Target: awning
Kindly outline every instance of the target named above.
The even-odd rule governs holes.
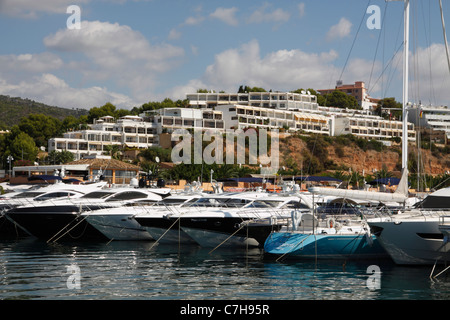
[[[216,181],[223,182],[237,182],[256,183],[263,183],[264,178],[245,177],[241,177],[243,178],[233,178],[219,179]],[[265,178],[266,182],[273,182],[273,178]]]
[[[388,177],[390,178],[382,178],[374,180],[368,183],[371,185],[378,185],[382,184],[387,185],[398,185],[401,179],[393,177]]]
[[[320,182],[342,182],[342,180],[336,178],[325,176],[298,176],[293,178],[296,181],[301,181]]]

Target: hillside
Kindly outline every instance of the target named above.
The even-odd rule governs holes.
[[[383,170],[388,171],[396,176],[400,176],[401,160],[401,146],[395,144],[391,147],[381,147],[381,149],[370,146],[369,141],[367,145],[361,146],[360,141],[356,142],[344,137],[328,137],[324,139],[321,137],[308,146],[308,140],[313,142],[314,136],[307,138],[293,135],[287,139],[280,140],[280,165],[291,168],[296,166],[296,169],[304,172],[308,172],[312,166],[322,166],[323,171],[347,171],[350,169],[361,174],[364,170],[365,174],[374,174],[374,172]],[[450,158],[448,154],[429,151],[431,150],[421,149],[421,171],[430,175],[441,175],[450,169]],[[417,168],[417,151],[415,145],[410,144],[409,149],[409,162],[413,168]],[[311,153],[312,149],[316,149]]]
[[[70,109],[53,106],[51,106],[28,99],[24,99],[17,97],[13,97],[2,95],[0,95],[0,128],[6,129],[19,123],[20,119],[29,115],[30,114],[39,114],[39,113],[57,118],[57,119],[62,120],[68,116],[73,116],[77,117],[88,114],[88,110],[82,109]]]

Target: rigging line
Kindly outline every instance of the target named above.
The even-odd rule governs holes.
[[[431,57],[431,12],[431,2],[429,2],[428,14],[429,28],[429,47],[428,45],[429,51],[429,61],[430,81],[430,105],[431,103],[431,97],[433,97],[433,100],[436,104],[436,94],[434,88],[433,79],[433,75],[431,67],[432,66]]]
[[[429,32],[424,32],[425,40],[427,48],[428,54],[428,59],[429,81],[429,94],[428,103],[432,105],[432,100],[436,101],[435,97],[433,81],[432,73],[431,52],[431,48],[430,44],[431,40],[431,8],[430,10],[431,3],[429,0],[428,5],[428,19],[425,18],[425,10],[423,5],[423,1],[422,0],[421,5],[422,19],[424,23],[424,30]],[[425,22],[428,21],[428,28]]]
[[[358,35],[361,28],[362,24],[365,19],[366,12],[364,10],[364,13],[361,20],[351,46],[350,50],[348,54],[344,65],[340,75],[339,79],[341,79],[346,67],[352,51],[356,41]],[[371,1],[372,0],[369,0],[366,6],[366,8],[368,7]]]
[[[248,223],[241,223],[241,226],[233,233],[213,249],[208,253],[211,254],[213,252],[223,244],[231,238],[238,232],[243,228],[244,228],[246,225],[248,229]],[[246,220],[249,222],[251,221]],[[247,240],[248,242],[248,239]]]
[[[371,70],[369,78],[368,87],[370,87],[371,82],[376,58],[378,51],[379,46],[382,34],[382,32],[380,32],[378,38],[375,52],[374,56]],[[384,27],[384,23],[386,15],[387,9],[387,1],[385,4],[385,8],[383,16],[382,23],[383,29]]]
[[[85,215],[87,216],[85,216],[78,222],[64,233],[58,237],[59,238],[54,239],[56,237],[54,236],[47,241],[47,243],[50,242],[51,239],[53,239],[52,242],[56,242],[67,234],[71,231],[81,223],[88,217],[88,214]],[[56,234],[58,234],[63,230],[63,228],[61,231]]]
[[[386,82],[384,82],[384,76],[382,84],[383,82],[384,87],[382,91],[382,96],[387,96],[387,92],[391,82],[395,74],[395,70],[396,70],[399,63],[400,63],[400,59],[397,59],[397,62],[395,66],[391,66],[390,72],[390,76],[388,73]],[[399,42],[399,39],[401,32],[404,29],[402,28],[403,24],[401,19],[397,19],[400,21],[398,21],[397,34],[394,43],[395,46],[395,43]],[[383,58],[383,66],[384,64],[384,52],[386,45],[386,37],[384,34]],[[404,44],[402,39],[400,47]],[[384,32],[387,28],[387,26],[384,26]],[[381,74],[382,76],[385,71],[384,69]],[[394,55],[394,56],[398,53],[395,53]],[[386,20],[385,23],[386,25]]]
[[[444,40],[445,44],[447,60],[448,67],[450,73],[450,60],[449,55],[448,44],[446,34],[444,18],[443,13],[442,4],[442,0],[439,0],[440,9],[441,19],[443,31]]]
[[[291,250],[286,252],[279,257],[275,260],[277,262],[282,259],[287,255],[295,251],[299,246],[303,245],[303,242],[307,240],[312,234],[310,234],[308,235],[294,246]]]
[[[382,77],[388,67],[390,67],[400,49],[403,47],[403,42],[402,42],[394,53],[389,61],[384,68],[380,75],[377,79],[373,85],[371,89],[375,88],[374,87]],[[391,79],[392,79],[393,74],[390,75]]]
[[[80,210],[80,214],[77,214],[74,219],[70,221],[70,222],[57,232],[57,233],[47,240],[47,244],[48,243],[50,242],[55,238],[68,227],[74,222],[81,216],[81,208]]]
[[[154,242],[150,248],[150,250],[157,244],[158,244],[161,239],[166,235],[166,233],[170,231],[173,226],[177,224],[177,223],[181,218],[181,214],[166,231]]]
[[[403,47],[404,43],[402,42],[392,57],[391,60],[385,68],[386,70],[389,66],[390,68],[390,75],[386,76],[388,77],[387,81],[386,86],[382,95],[383,96],[387,96],[387,92],[393,79],[395,76],[395,70],[398,69],[398,65],[401,63],[401,59],[395,59],[395,58],[397,55],[399,50]],[[391,65],[390,66],[391,62],[396,62],[395,65]],[[381,78],[384,72],[384,69],[383,71],[379,78]]]
[[[412,26],[411,39],[412,55],[413,58],[412,63],[413,71],[412,73],[414,81],[410,91],[413,98],[412,101],[420,101],[420,81],[418,61],[417,27],[417,22],[418,20],[416,14],[417,13],[416,6],[417,2],[413,2],[411,6],[412,11],[410,23]]]

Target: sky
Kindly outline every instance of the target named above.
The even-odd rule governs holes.
[[[59,107],[89,109],[110,102],[119,108],[130,109],[150,101],[186,99],[186,94],[202,89],[236,93],[240,85],[256,86],[275,91],[290,91],[302,88],[324,89],[334,88],[337,80],[342,80],[345,85],[363,80],[373,98],[394,97],[397,101],[402,102],[403,1],[367,0],[276,0],[267,1],[245,0],[109,0],[0,0],[0,94],[30,99]],[[410,11],[411,26],[410,31],[409,102],[448,106],[450,99],[450,75],[446,54],[438,0],[411,0]],[[450,26],[450,3],[443,1],[444,18]],[[73,4],[79,8],[79,29],[76,24],[77,11],[69,10]]]

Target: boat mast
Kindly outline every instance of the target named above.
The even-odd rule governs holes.
[[[404,0],[404,33],[403,64],[403,104],[402,111],[403,115],[402,134],[402,170],[408,170],[407,166],[408,138],[408,128],[407,124],[408,112],[408,75],[409,41],[409,0]]]

